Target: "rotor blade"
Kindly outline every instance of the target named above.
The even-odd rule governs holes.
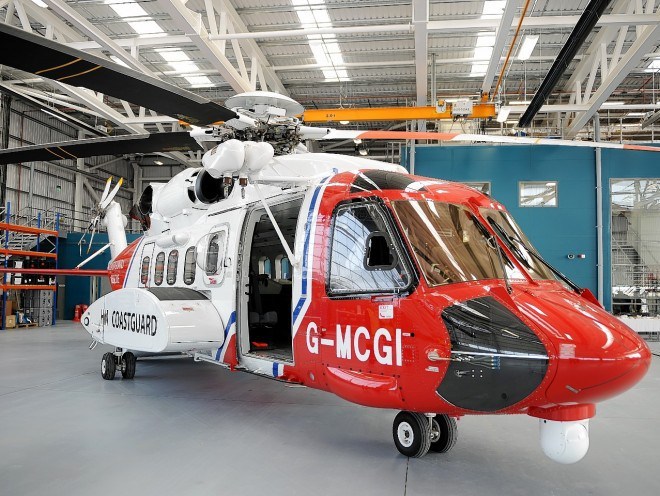
[[[189,132],[181,131],[182,132],[145,134],[137,135],[127,135],[103,138],[97,138],[12,148],[0,150],[0,164],[19,163],[38,161],[66,160],[104,155],[118,155],[134,153],[144,153],[201,150],[200,145],[190,136]]]
[[[102,194],[99,202],[100,204],[104,201],[107,196],[109,192],[113,176],[110,176],[107,180]]]
[[[195,125],[205,125],[220,121],[226,121],[236,117],[235,112],[202,97],[155,78],[104,59],[45,38],[2,23],[0,27],[0,46],[5,47],[0,53],[0,63],[36,75],[76,86],[80,86],[125,100]]]
[[[108,196],[103,200],[101,201],[100,206],[101,210],[104,210],[111,202],[114,198],[123,183],[123,178],[120,178],[119,180]],[[90,244],[91,246],[91,242],[90,240]]]
[[[614,143],[610,142],[577,141],[556,139],[473,134],[423,132],[390,131],[333,130],[318,140],[342,139],[381,140],[425,140],[450,142],[479,142],[517,144],[561,146],[636,150],[656,152],[660,152],[660,147],[643,145]]]

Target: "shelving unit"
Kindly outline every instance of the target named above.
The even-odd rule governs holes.
[[[0,249],[0,258],[5,268],[9,267],[10,260],[18,261],[37,260],[39,266],[33,268],[57,268],[57,262],[59,243],[59,214],[55,214],[53,230],[42,225],[42,214],[38,214],[32,219],[17,219],[17,223],[12,223],[11,204],[7,202],[4,222],[0,222],[0,232],[4,234]],[[0,286],[2,290],[2,305],[0,329],[5,330],[7,321],[7,313],[8,291],[15,291],[28,292],[22,294],[25,306],[36,310],[36,315],[30,315],[42,325],[56,324],[57,298],[57,284],[49,284],[50,278],[45,276],[45,282],[14,284],[8,274],[3,274]],[[53,247],[51,251],[41,251],[42,237],[54,237]],[[15,267],[15,273],[20,274],[29,267]],[[36,223],[34,227],[28,223]],[[21,220],[25,222],[19,225]]]

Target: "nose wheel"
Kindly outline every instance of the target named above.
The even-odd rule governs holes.
[[[399,452],[405,456],[416,458],[424,456],[430,450],[440,453],[448,452],[455,444],[457,439],[457,427],[455,419],[446,415],[439,415],[429,416],[415,412],[402,411],[398,413],[394,420],[393,427],[393,434],[394,442]]]
[[[114,352],[106,352],[103,356],[101,362],[101,374],[103,379],[108,380],[113,380],[117,369],[119,369],[124,379],[133,379],[135,375],[137,359],[134,354],[130,351],[123,353],[121,349],[119,349],[113,353]]]

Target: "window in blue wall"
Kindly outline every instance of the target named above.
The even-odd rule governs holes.
[[[558,185],[557,181],[519,181],[519,203],[520,207],[557,207],[557,193]]]
[[[481,182],[475,181],[471,181],[469,182],[463,182],[463,185],[464,184],[475,189],[476,189],[482,193],[489,195],[491,194],[491,183],[486,181]]]

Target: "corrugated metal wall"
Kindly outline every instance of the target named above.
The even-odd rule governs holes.
[[[69,218],[73,218],[76,160],[60,161],[54,162],[39,162],[20,164],[11,164],[7,166],[7,201],[11,203],[12,212],[26,214],[31,210],[38,211],[59,212]],[[13,99],[11,109],[9,147],[73,140],[77,139],[77,130],[66,123],[18,100]],[[116,198],[119,202],[124,212],[128,212],[132,204],[133,172],[132,166],[125,159],[89,172],[84,176],[100,197],[108,175],[125,178],[125,187],[120,190]],[[83,194],[83,214],[78,218],[89,218],[89,213],[95,202],[86,188]],[[113,160],[114,156],[101,156],[85,159],[85,164],[92,167]]]

